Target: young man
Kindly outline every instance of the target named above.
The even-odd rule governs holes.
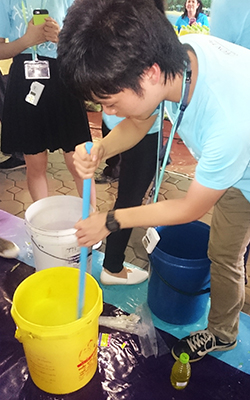
[[[173,121],[178,117],[183,88],[187,91],[187,104],[178,133],[198,161],[195,177],[185,197],[181,199],[168,200],[145,206],[117,210],[106,213],[94,213],[87,219],[76,224],[78,241],[81,246],[88,246],[107,236],[110,232],[132,227],[182,224],[197,220],[214,206],[208,253],[211,263],[211,306],[207,329],[196,332],[178,342],[171,351],[175,359],[184,351],[190,354],[190,361],[197,361],[209,352],[216,350],[229,350],[236,347],[240,312],[244,303],[244,272],[243,257],[250,238],[250,117],[248,99],[250,84],[248,69],[250,64],[250,51],[219,39],[203,35],[186,35],[179,41],[171,25],[161,13],[157,11],[149,0],[77,0],[69,11],[60,37],[58,50],[62,76],[67,84],[80,97],[101,102],[106,113],[127,117],[109,135],[93,146],[90,156],[86,153],[84,144],[76,147],[75,164],[81,178],[91,178],[102,157],[106,158],[132,147],[144,136],[155,118],[152,113],[161,101],[166,100],[168,114]]]
[[[213,0],[211,7],[211,26],[210,31],[211,35],[212,35],[250,49],[250,0],[241,0],[240,5],[233,0]],[[247,267],[246,269],[247,261],[249,256],[250,248],[250,244],[248,244],[246,252],[244,256],[245,280],[245,284],[248,284]]]

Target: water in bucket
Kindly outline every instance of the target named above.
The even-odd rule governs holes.
[[[101,289],[95,279],[87,273],[86,278],[85,303],[82,318],[77,319],[77,309],[79,274],[79,269],[67,267],[56,267],[37,272],[24,280],[17,288],[14,294],[11,314],[17,326],[15,337],[23,344],[24,350],[31,378],[40,389],[53,394],[64,394],[73,392],[85,386],[92,378],[97,368],[98,319],[102,311],[103,306]]]
[[[37,271],[48,268],[64,265],[74,267],[79,267],[80,257],[80,251],[75,234],[76,230],[74,228],[75,223],[82,217],[82,199],[74,196],[52,196],[37,201],[29,206],[25,214],[25,221],[26,229],[31,239],[35,267]],[[91,249],[89,249],[88,256],[88,272],[90,272],[91,264]]]

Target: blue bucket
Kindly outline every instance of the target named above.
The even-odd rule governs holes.
[[[159,318],[168,323],[181,325],[190,324],[198,321],[205,312],[209,298],[210,270],[210,261],[207,256],[207,252],[209,236],[209,226],[199,221],[189,223],[175,226],[167,226],[156,228],[161,238],[153,252],[149,257],[150,261],[150,274],[148,286],[148,304],[152,312]]]

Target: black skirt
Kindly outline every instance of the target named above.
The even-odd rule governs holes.
[[[14,58],[10,71],[5,97],[2,123],[1,146],[2,153],[9,154],[16,152],[21,152],[25,154],[36,154],[47,149],[52,152],[60,148],[67,152],[74,151],[75,146],[83,142],[91,140],[91,136],[89,126],[85,105],[68,92],[59,77],[57,60],[43,57],[39,57],[40,60],[49,60],[50,70],[50,79],[25,79],[24,70],[24,60],[31,60],[31,55],[21,54]],[[44,89],[37,106],[35,106],[25,101],[26,95],[30,92],[30,87],[33,81],[37,81],[45,85]]]

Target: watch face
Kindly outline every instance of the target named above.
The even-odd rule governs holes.
[[[120,230],[120,225],[118,221],[116,220],[114,215],[115,211],[114,212],[113,210],[108,212],[106,220],[106,225],[107,229],[111,232],[115,232],[119,230]]]

